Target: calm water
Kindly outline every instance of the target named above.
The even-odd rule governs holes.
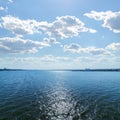
[[[0,74],[0,120],[120,120],[120,72],[80,72],[60,71],[1,71]]]

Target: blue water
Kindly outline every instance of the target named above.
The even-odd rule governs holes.
[[[83,72],[61,71],[0,71],[0,120],[120,120],[120,72]]]

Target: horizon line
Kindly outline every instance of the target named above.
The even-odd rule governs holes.
[[[25,68],[27,69],[23,68],[0,68],[0,71],[20,71],[18,70],[23,71],[27,70],[25,71],[30,70],[37,70],[50,71],[120,71],[120,68],[91,68],[77,69],[71,69],[73,68],[67,69],[29,69]]]

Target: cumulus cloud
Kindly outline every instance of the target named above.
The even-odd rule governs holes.
[[[64,51],[66,51],[74,53],[87,53],[93,55],[111,55],[111,53],[105,49],[104,48],[100,48],[92,47],[82,48],[79,44],[73,43],[69,45],[65,45],[64,47]]]
[[[8,8],[9,7],[6,7],[0,6],[0,11],[4,11],[7,12]]]
[[[0,53],[34,53],[39,51],[37,50],[46,46],[50,46],[49,45],[41,42],[29,40],[27,38],[26,40],[16,37],[12,38],[8,37],[3,37],[5,38],[0,38]]]
[[[92,18],[99,21],[103,21],[104,23],[101,25],[104,27],[109,28],[109,30],[111,30],[115,33],[120,33],[120,11],[116,12],[108,11],[104,12],[100,12],[92,11],[89,13],[85,13],[84,15],[90,18]]]
[[[91,54],[94,55],[111,55],[111,53],[105,49],[103,48],[89,47],[87,48],[85,48],[85,50],[86,52]]]
[[[57,39],[53,38],[45,38],[44,37],[43,42],[48,43],[59,44],[61,43],[55,40]]]
[[[22,20],[16,17],[15,17],[8,15],[9,16],[1,17],[1,23],[0,25],[1,27],[10,31],[14,34],[21,35],[30,34],[39,33],[41,29],[42,30],[43,28],[43,30],[45,29],[44,26],[48,26],[46,24],[48,23],[44,22],[40,22],[40,23],[34,20]]]
[[[22,20],[17,17],[14,17],[10,15],[8,15],[4,17],[1,17],[1,21],[0,25],[1,27],[10,31],[14,34],[21,35],[30,34],[39,33],[43,32],[43,33],[48,35],[51,38],[61,38],[61,39],[65,38],[69,38],[74,36],[78,36],[80,32],[86,32],[95,33],[96,31],[96,30],[89,28],[85,27],[84,23],[78,18],[74,16],[65,16],[57,17],[56,20],[50,23],[46,22],[47,21],[43,21],[37,22],[39,21],[29,19],[27,20]]]
[[[4,11],[4,7],[2,6],[0,6],[0,10],[3,11]]]
[[[107,47],[106,45],[106,49],[112,50],[115,51],[120,51],[120,43],[113,43],[109,44]]]
[[[9,3],[13,3],[13,0],[8,0]]]
[[[73,43],[69,45],[65,45],[64,47],[64,51],[66,51],[74,53],[79,53],[81,48],[81,46],[79,44]]]
[[[47,33],[50,37],[61,38],[61,39],[66,38],[72,37],[74,36],[78,36],[80,32],[87,32],[94,33],[97,31],[95,30],[90,28],[86,28],[83,22],[78,18],[74,16],[60,16],[62,17],[57,17],[55,21],[51,23],[50,23],[48,28]]]

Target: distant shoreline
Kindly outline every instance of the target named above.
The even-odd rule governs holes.
[[[0,69],[0,71],[29,71],[34,70],[38,71],[36,70],[40,71],[38,70],[45,71],[67,71],[80,72],[78,71],[86,72],[90,72],[101,71],[108,72],[106,71],[110,72],[109,71],[113,72],[111,71],[116,72],[120,72],[120,69],[49,69],[43,70],[45,69],[41,70],[43,69],[11,69],[3,68],[5,69]]]

